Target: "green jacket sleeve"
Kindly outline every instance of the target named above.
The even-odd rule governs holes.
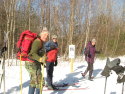
[[[42,49],[42,44],[40,40],[37,39],[36,38],[32,44],[31,49],[29,55],[32,59],[39,61],[41,57],[41,56],[38,55],[38,52],[41,47]]]

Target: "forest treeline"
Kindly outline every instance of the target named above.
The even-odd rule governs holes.
[[[82,54],[82,51],[88,41],[94,38],[98,41],[97,42],[96,46],[97,50],[101,50],[101,56],[113,56],[124,55],[125,53],[125,1],[123,0],[0,0],[0,47],[2,47],[4,43],[4,32],[9,32],[9,39],[7,43],[8,48],[7,55],[8,58],[15,58],[16,54],[16,43],[18,39],[21,32],[28,29],[32,31],[33,32],[39,33],[45,25],[48,29],[50,33],[50,35],[55,34],[59,35],[58,36],[59,48],[59,52],[61,56],[67,56],[68,54],[68,45],[73,44],[76,46],[76,55],[79,56]]]

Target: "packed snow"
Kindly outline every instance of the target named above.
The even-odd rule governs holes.
[[[94,65],[94,69],[93,76],[96,78],[92,81],[89,81],[88,78],[88,73],[85,79],[81,75],[82,71],[83,73],[87,66],[87,65],[86,61],[83,59],[79,59],[77,58],[74,63],[74,72],[71,73],[70,70],[70,63],[69,61],[65,61],[61,58],[59,58],[58,63],[59,61],[58,66],[57,65],[54,69],[54,75],[53,80],[54,84],[59,85],[63,84],[64,83],[74,84],[75,82],[75,85],[73,85],[65,87],[60,87],[60,88],[65,90],[61,90],[55,91],[49,90],[48,91],[46,87],[43,88],[43,93],[41,94],[104,94],[105,79],[106,78],[101,76],[101,73],[105,66],[106,62],[106,58],[102,60],[100,59],[96,59]],[[7,62],[6,60],[5,85],[5,90],[6,94],[20,94],[20,68],[19,64],[17,66],[14,64],[10,65],[12,66],[7,66]],[[118,82],[117,84],[117,77],[116,73],[112,71],[112,73],[109,78],[108,76],[106,90],[106,94],[120,94],[122,93],[122,89],[123,83],[119,84]],[[23,63],[22,70],[22,84],[23,88],[22,90],[22,94],[28,94],[29,79],[29,75]],[[120,57],[122,66],[124,66],[125,62],[125,56],[122,56]],[[0,94],[3,94],[4,92],[4,85],[2,82],[2,86],[0,90]],[[46,69],[44,74],[45,80],[46,78]],[[113,60],[115,58],[110,58],[110,60]]]

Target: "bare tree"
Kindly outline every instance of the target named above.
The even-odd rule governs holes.
[[[30,27],[31,23],[30,19],[31,20],[30,14],[31,6],[31,0],[28,0],[28,8],[29,20],[29,31],[31,28]]]
[[[11,51],[13,56],[13,51],[14,47],[13,49],[14,45],[14,41],[10,41],[15,39],[12,38],[14,37],[15,27],[15,15],[14,11],[15,13],[15,8],[16,0],[4,0],[4,5],[6,13],[7,21],[6,25],[7,23],[7,27],[6,32],[11,32],[9,34],[8,47],[8,55],[7,53],[8,57],[9,60],[10,56],[10,53]],[[9,49],[11,48],[10,44],[12,44],[12,51]],[[8,62],[8,64],[9,64],[9,63]]]

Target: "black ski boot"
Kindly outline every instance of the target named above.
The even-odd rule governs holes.
[[[49,90],[58,90],[58,88],[52,85],[53,86],[49,86],[47,87],[48,89]]]

